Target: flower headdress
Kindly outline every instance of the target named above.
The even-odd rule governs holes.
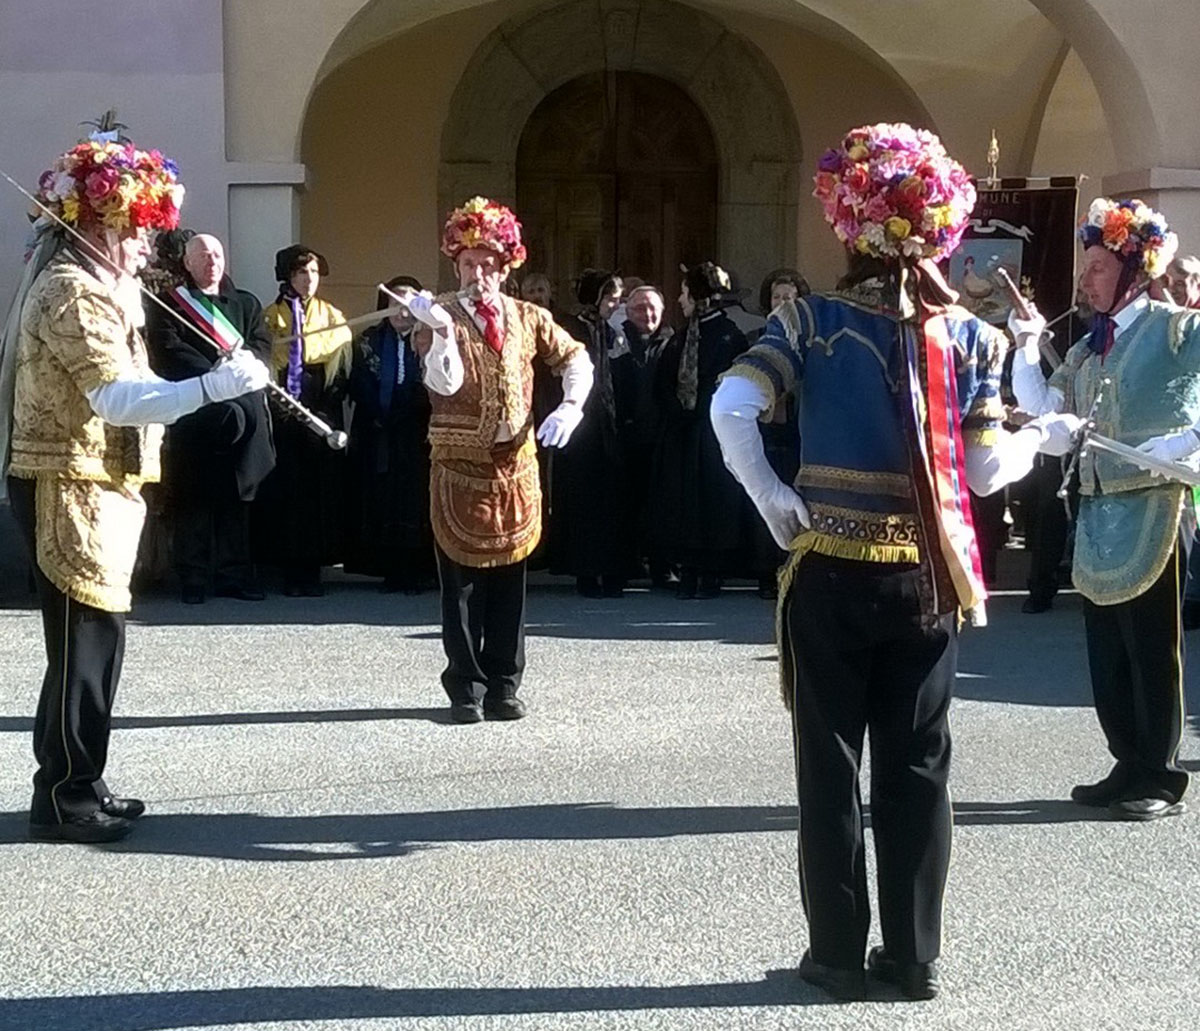
[[[136,149],[131,143],[99,138],[81,142],[57,158],[52,167],[39,177],[36,199],[71,227],[100,227],[117,230],[133,228],[172,229],[177,228],[184,187],[178,182],[178,166],[156,150],[144,151]]]
[[[1085,248],[1100,245],[1116,254],[1128,265],[1140,268],[1151,278],[1157,278],[1165,273],[1178,248],[1178,238],[1169,228],[1165,217],[1139,200],[1115,200],[1108,198],[1098,198],[1092,202],[1085,218],[1081,220],[1078,236]]]
[[[977,197],[967,172],[947,154],[936,134],[901,123],[881,123],[853,129],[838,146],[825,152],[818,165],[814,194],[821,202],[837,237],[851,250],[884,259],[942,260],[958,246]]]
[[[481,248],[492,250],[501,255],[506,263],[515,269],[524,263],[527,253],[521,239],[521,225],[512,211],[507,207],[478,195],[450,213],[443,230],[441,251],[453,261],[462,250]]]

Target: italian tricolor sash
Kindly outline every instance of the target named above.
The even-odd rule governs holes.
[[[231,352],[242,344],[243,338],[224,313],[214,302],[210,296],[192,291],[181,285],[173,290],[171,295],[179,304],[184,314],[204,335],[217,343],[225,353]]]
[[[986,599],[980,556],[972,518],[965,469],[965,453],[960,426],[953,344],[943,315],[934,315],[924,322],[924,342],[927,376],[927,414],[930,446],[929,465],[932,476],[941,550],[956,590],[960,607],[965,613],[975,609]]]

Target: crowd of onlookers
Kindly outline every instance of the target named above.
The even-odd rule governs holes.
[[[164,481],[152,497],[153,519],[144,539],[139,581],[145,584],[175,570],[185,602],[200,603],[211,593],[257,600],[276,582],[290,595],[321,595],[323,567],[381,579],[383,591],[419,592],[437,583],[429,515],[427,433],[429,405],[412,339],[415,322],[381,291],[376,307],[385,314],[358,333],[342,326],[344,314],[317,296],[327,267],[321,254],[299,245],[281,251],[277,260],[278,297],[262,313],[258,346],[286,391],[350,440],[338,451],[276,408],[264,431],[273,457],[263,471],[263,428],[253,442],[222,424],[168,432]],[[510,283],[512,294],[544,308],[587,348],[597,373],[580,428],[564,451],[541,454],[544,533],[530,566],[570,577],[584,596],[620,597],[628,585],[641,582],[690,598],[715,596],[728,578],[751,581],[764,597],[774,597],[776,571],[783,556],[723,463],[707,413],[718,378],[755,339],[773,308],[810,290],[796,269],[775,269],[752,299],[717,265],[704,261],[687,270],[678,297],[668,297],[654,284],[607,270],[585,269],[576,277],[573,297],[555,298],[549,277],[533,270]],[[975,499],[975,518],[987,580],[995,581],[998,552],[1016,533],[1033,553],[1025,611],[1044,612],[1067,573],[1069,514],[1056,494],[1062,477],[1058,459],[1041,459],[1025,481],[990,499]],[[190,270],[217,242],[199,246],[187,231],[165,235],[145,280],[160,295],[194,279]],[[768,460],[783,480],[792,482],[801,461],[795,414],[788,405],[759,421]],[[1160,286],[1181,304],[1200,305],[1200,261],[1181,257]],[[557,380],[538,368],[532,401],[535,422],[557,406]],[[164,362],[160,314],[150,310],[147,331],[152,361]],[[1058,336],[1060,352],[1087,328],[1079,312]],[[423,286],[413,277],[399,276],[385,284],[392,290]]]
[[[255,435],[243,427],[257,413],[192,421],[167,430],[164,482],[152,494],[153,519],[143,542],[139,582],[147,584],[174,570],[185,602],[201,603],[210,593],[256,600],[276,581],[290,595],[320,595],[326,566],[381,579],[383,591],[418,591],[434,586],[436,576],[429,515],[427,434],[429,405],[413,340],[414,320],[381,291],[378,319],[357,334],[343,325],[346,316],[318,296],[327,265],[321,254],[297,244],[276,256],[279,294],[244,340],[271,364],[280,386],[330,426],[349,434],[345,450],[334,450],[277,406],[266,427],[274,463],[263,469],[261,425]],[[687,272],[679,297],[666,297],[655,285],[604,270],[584,269],[575,280],[575,296],[559,303],[546,276],[532,271],[510,284],[514,296],[549,309],[560,324],[586,345],[597,374],[581,426],[567,449],[542,456],[544,533],[531,566],[571,577],[582,595],[619,597],[629,583],[644,581],[688,597],[712,597],[726,578],[749,579],[770,597],[781,554],[726,468],[709,424],[708,405],[720,374],[749,346],[776,304],[809,291],[799,272],[781,268],[767,277],[753,304],[715,263],[702,262]],[[224,308],[249,300],[212,263],[220,241],[183,231],[163,236],[144,281],[160,298],[218,275],[222,287],[210,291]],[[791,480],[800,459],[793,413],[780,411],[762,425],[768,453],[781,475]],[[169,379],[181,373],[172,363],[180,334],[156,305],[148,303],[146,336],[152,363]],[[539,367],[535,372],[533,418],[538,422],[557,405],[558,380]],[[384,285],[422,289],[416,278],[397,276]]]

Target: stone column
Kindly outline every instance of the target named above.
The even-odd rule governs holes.
[[[299,195],[305,184],[305,168],[299,164],[230,164],[228,184],[229,225],[227,255],[230,273],[239,287],[255,293],[265,305],[273,302],[277,289],[274,273],[274,256],[277,251],[299,240]]]
[[[1173,168],[1154,167],[1117,173],[1104,178],[1103,187],[1106,195],[1125,198],[1136,197],[1163,213],[1180,241],[1180,254],[1200,255],[1200,168]]]

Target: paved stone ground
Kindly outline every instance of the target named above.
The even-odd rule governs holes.
[[[26,843],[30,719],[41,669],[39,618],[26,608],[0,609],[0,884],[0,1028],[16,1031],[119,1031],[227,1027],[267,1029],[861,1029],[1194,1029],[1199,1024],[1200,815],[1144,826],[1106,822],[1062,800],[1072,783],[1104,773],[1107,762],[1088,697],[1078,599],[1067,595],[1047,616],[1020,616],[1017,595],[995,601],[992,627],[965,635],[955,711],[957,833],[947,909],[942,1000],[831,1005],[790,973],[806,943],[794,870],[794,808],[787,723],[775,693],[770,607],[746,590],[690,604],[642,592],[620,601],[586,601],[555,585],[531,593],[527,721],[462,727],[444,723],[435,596],[380,596],[364,583],[337,583],[327,598],[183,606],[170,597],[141,602],[134,614],[110,766],[114,787],[146,796],[151,811],[127,842],[103,849]],[[1200,739],[1184,743],[1190,767],[1200,768]]]

